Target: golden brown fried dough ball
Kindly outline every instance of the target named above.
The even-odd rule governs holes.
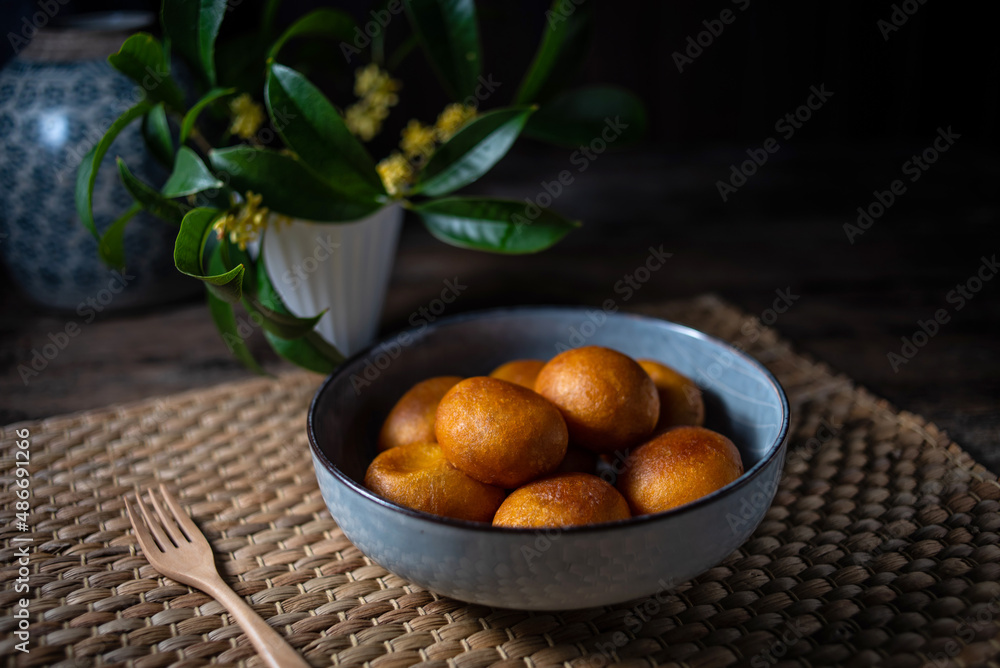
[[[652,380],[637,362],[622,353],[604,347],[588,346],[562,352],[545,365],[536,380],[535,390],[558,406],[566,421],[572,443],[601,454],[633,447],[651,434],[659,417],[659,396]]]
[[[593,475],[582,473],[564,473],[549,476],[520,487],[508,496],[498,510],[493,521],[493,526],[539,528],[583,525],[615,521],[629,518],[630,514],[627,502],[617,490],[608,483]]]
[[[377,448],[380,452],[406,444],[435,441],[434,421],[437,407],[440,400],[450,388],[463,379],[458,376],[442,376],[428,379],[418,383],[405,393],[391,410],[380,431]]]
[[[660,415],[655,431],[660,432],[675,426],[704,426],[705,408],[701,389],[690,379],[680,374],[673,369],[656,361],[639,359],[638,363],[647,373],[656,385],[660,400]]]
[[[364,484],[370,490],[400,505],[441,516],[474,521],[489,522],[504,499],[505,493],[503,489],[479,482],[466,475],[448,463],[439,445],[435,443],[413,443],[392,448],[378,455],[370,465],[365,475]]]
[[[618,477],[617,487],[627,500],[634,516],[660,512],[694,501],[736,480],[744,471],[740,453],[731,440],[718,433],[702,427],[677,427],[658,436],[636,449],[628,459],[624,472]]]
[[[435,427],[437,439],[449,461],[464,473],[484,483],[513,488],[554,470],[565,456],[568,438],[566,425],[558,409],[532,390],[499,379],[487,377],[473,377],[456,384],[442,399],[437,410]]]
[[[508,362],[496,368],[490,373],[490,377],[496,378],[520,385],[529,389],[533,389],[536,378],[541,369],[546,364],[543,360],[523,359]]]

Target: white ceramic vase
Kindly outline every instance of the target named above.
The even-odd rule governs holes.
[[[290,224],[270,228],[263,238],[262,249],[269,276],[276,290],[290,311],[299,317],[310,317],[328,309],[315,328],[322,337],[346,355],[352,354],[371,342],[376,333],[395,254],[403,213],[399,204],[389,204],[367,218],[348,223],[323,223],[295,220]]]

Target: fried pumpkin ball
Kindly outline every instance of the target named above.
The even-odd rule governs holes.
[[[488,377],[473,377],[462,381],[450,389],[438,406],[435,425],[437,440],[449,461],[464,473],[484,483],[513,488],[554,470],[565,456],[568,438],[566,425],[558,409],[534,391],[506,381]]]
[[[637,362],[622,353],[604,347],[588,346],[565,351],[556,356],[544,366],[535,382],[535,391],[554,403],[562,413],[569,430],[571,443],[598,453],[607,453],[630,448],[641,442],[652,433],[659,416],[659,396],[652,380]]]
[[[508,362],[496,368],[490,373],[490,377],[496,378],[517,384],[530,389],[534,389],[534,384],[539,372],[545,364],[543,360],[525,359]]]
[[[391,410],[380,431],[377,447],[379,452],[410,443],[431,442],[435,441],[434,421],[438,403],[448,390],[463,379],[458,376],[442,376],[428,379],[416,384],[402,396]]]
[[[562,473],[549,476],[524,485],[513,492],[506,498],[495,515],[493,526],[538,528],[545,527],[561,527],[593,524],[628,519],[630,514],[627,502],[615,488],[596,476],[584,473]]]
[[[655,431],[660,432],[676,426],[704,426],[705,408],[701,389],[690,379],[658,361],[641,359],[637,362],[648,374],[656,386],[660,400],[660,415]]]
[[[363,484],[370,490],[399,505],[441,516],[489,523],[506,495],[503,489],[474,480],[457,469],[446,460],[440,446],[435,443],[413,443],[392,448],[378,455],[369,466]]]
[[[677,427],[658,436],[636,449],[627,460],[624,470],[617,480],[617,488],[628,501],[632,514],[636,516],[668,510],[696,500],[734,481],[743,474],[744,468],[739,451],[730,439],[718,433],[702,427]]]

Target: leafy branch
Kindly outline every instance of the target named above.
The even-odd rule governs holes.
[[[412,212],[434,237],[457,247],[504,254],[536,253],[550,247],[579,225],[553,211],[510,200],[459,196],[456,192],[480,179],[502,159],[522,135],[571,148],[600,136],[609,118],[625,129],[616,140],[624,144],[641,136],[646,123],[643,105],[627,90],[596,86],[567,89],[586,55],[593,30],[595,0],[555,0],[546,15],[546,30],[510,106],[483,111],[457,129],[431,142],[437,148],[407,174],[413,176],[402,189],[387,189],[374,160],[335,104],[300,71],[284,64],[291,43],[311,39],[348,43],[361,31],[349,14],[329,7],[308,12],[274,37],[278,0],[265,1],[258,31],[216,44],[228,7],[226,0],[164,0],[160,18],[164,41],[143,32],[130,36],[107,61],[145,90],[145,96],[115,121],[79,167],[75,195],[78,216],[99,241],[100,256],[112,267],[125,265],[124,239],[129,222],[142,209],[178,227],[174,257],[176,269],[205,283],[210,315],[233,354],[251,369],[262,373],[239,328],[234,307],[241,306],[281,357],[320,373],[328,373],[343,357],[314,331],[322,314],[300,319],[287,309],[268,277],[264,256],[254,257],[217,228],[241,210],[240,199],[251,192],[263,199],[271,213],[330,224],[361,220],[393,202]],[[475,0],[401,0],[410,28],[388,60],[390,70],[418,46],[450,99],[479,108],[483,58]],[[138,120],[148,152],[171,171],[160,187],[144,182],[120,159],[116,160],[119,178],[135,203],[100,234],[93,214],[93,191],[97,174],[119,133]],[[228,118],[230,101],[253,106],[253,94],[265,104],[267,120],[280,138],[281,150],[255,143],[234,144],[230,132],[217,129]],[[171,49],[186,61],[201,89],[191,105],[171,71]],[[371,40],[371,58],[380,65],[385,61],[385,33]]]

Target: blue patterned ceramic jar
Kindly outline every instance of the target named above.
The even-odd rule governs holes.
[[[30,299],[44,306],[71,311],[99,306],[102,311],[162,302],[193,293],[201,288],[175,271],[172,254],[176,228],[143,212],[132,219],[125,236],[127,267],[123,274],[109,269],[97,256],[97,242],[75,214],[74,191],[77,169],[84,155],[94,146],[111,123],[145,93],[106,63],[106,55],[115,52],[128,35],[153,21],[149,13],[118,13],[90,16],[68,28],[39,31],[32,42],[0,72],[0,254],[12,279]],[[121,133],[108,153],[97,178],[93,201],[98,230],[102,231],[133,202],[118,179],[114,156],[121,156],[133,171],[149,183],[161,184],[167,173],[145,148],[138,121]]]

